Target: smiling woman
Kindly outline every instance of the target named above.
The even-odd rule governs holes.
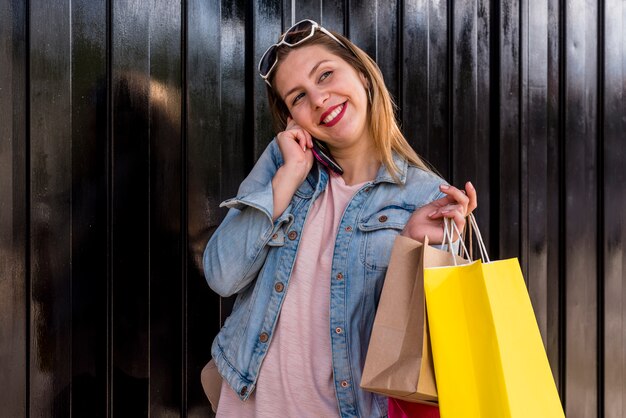
[[[427,234],[431,243],[442,242],[444,218],[451,218],[462,228],[465,218],[476,206],[476,192],[468,181],[464,191],[448,185],[426,167],[404,138],[395,119],[391,97],[373,60],[347,39],[306,19],[293,26],[264,54],[258,69],[267,85],[269,102],[279,131],[239,189],[237,196],[221,204],[231,209],[203,252],[205,276],[212,289],[223,296],[238,294],[234,309],[212,345],[212,355],[223,381],[217,415],[237,417],[270,416],[342,416],[387,417],[386,398],[359,389],[359,384],[375,313],[394,239],[400,233],[422,241]],[[339,174],[316,162],[317,142],[342,169]]]

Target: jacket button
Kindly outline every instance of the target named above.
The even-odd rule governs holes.
[[[344,380],[343,381],[342,380],[340,384],[343,388],[347,388],[349,385],[348,381]]]
[[[344,229],[348,232],[351,232],[352,231],[352,227],[350,226],[348,226]]]
[[[264,332],[259,335],[259,341],[262,343],[264,343],[268,341],[269,337],[269,335],[265,332]]]
[[[295,240],[297,238],[298,234],[297,232],[292,230],[292,231],[289,232],[288,237],[291,240]]]
[[[382,215],[378,218],[379,222],[383,223],[387,221],[388,219],[389,218],[385,215]]]
[[[275,233],[272,235],[272,239],[275,240],[277,239],[278,235],[279,234]]]
[[[284,285],[282,283],[278,282],[279,283],[276,283],[274,287],[275,291],[280,293],[283,292],[284,288]]]
[[[240,391],[240,395],[243,396],[247,393],[247,386],[243,386]]]
[[[342,280],[344,276],[343,275],[342,273],[338,273],[336,276],[336,279],[341,280]]]
[[[335,331],[337,334],[341,334],[343,331],[344,330],[340,327],[337,327],[335,330]]]

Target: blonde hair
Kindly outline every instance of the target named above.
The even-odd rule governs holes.
[[[312,37],[301,44],[294,47],[283,45],[278,48],[276,55],[278,61],[268,80],[272,84],[278,67],[291,50],[310,45],[321,45],[351,65],[356,71],[365,76],[369,89],[370,102],[369,111],[369,128],[374,140],[374,145],[381,161],[396,180],[400,174],[400,170],[393,160],[393,151],[405,158],[411,164],[428,172],[433,172],[429,165],[420,157],[410,145],[402,133],[397,122],[395,111],[396,107],[386,86],[381,72],[377,64],[363,51],[346,38],[341,35],[331,31],[347,48],[341,45],[321,31],[317,31]],[[270,108],[274,121],[275,127],[279,132],[285,129],[289,112],[287,107],[277,92],[271,87],[267,85],[267,91]]]

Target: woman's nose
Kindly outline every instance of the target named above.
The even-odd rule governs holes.
[[[329,97],[329,93],[326,92],[322,90],[318,90],[318,91],[312,93],[313,97],[312,98],[313,105],[314,104],[316,108],[323,107],[325,103]]]

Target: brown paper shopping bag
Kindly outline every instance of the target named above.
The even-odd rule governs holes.
[[[213,413],[217,412],[217,409],[221,392],[222,378],[213,359],[211,359],[204,367],[201,373],[201,380],[202,386],[206,395],[209,400]]]
[[[437,393],[432,355],[429,337],[424,298],[423,272],[425,267],[445,266],[454,264],[451,253],[436,249],[428,245],[428,239],[425,244],[399,235],[394,242],[389,265],[374,323],[361,381],[361,387],[366,390],[409,401],[437,404]],[[456,263],[466,263],[460,257]]]

